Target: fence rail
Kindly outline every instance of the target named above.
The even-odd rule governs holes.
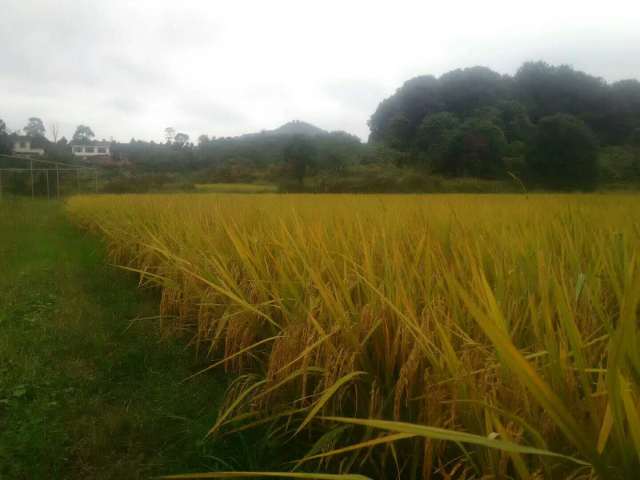
[[[76,182],[76,189],[80,191],[80,177],[84,176],[86,181],[87,173],[92,177],[93,188],[97,193],[98,189],[98,169],[92,167],[80,166],[44,159],[31,157],[11,155],[0,155],[0,158],[29,162],[29,167],[22,168],[14,167],[0,168],[0,199],[2,199],[6,189],[5,184],[9,174],[16,175],[29,175],[29,184],[32,198],[36,196],[36,177],[44,176],[46,189],[47,198],[51,199],[53,195],[53,188],[55,185],[55,198],[60,198],[60,188],[61,174],[75,172]],[[54,166],[49,168],[34,167],[34,163],[39,163]],[[53,180],[49,177],[53,174]]]

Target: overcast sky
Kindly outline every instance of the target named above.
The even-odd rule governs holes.
[[[515,1],[360,1],[348,0],[196,1],[0,0],[0,115],[12,131],[24,127],[29,116],[40,116],[48,127],[56,121],[69,139],[78,123],[90,125],[99,138],[162,140],[164,128],[170,126],[195,138],[201,134],[227,136],[274,128],[292,119],[300,119],[329,130],[346,130],[366,140],[369,132],[366,123],[380,101],[414,75],[443,73],[462,66],[485,65],[501,73],[513,74],[523,61],[542,59],[551,63],[565,63],[610,81],[640,77],[640,1]]]

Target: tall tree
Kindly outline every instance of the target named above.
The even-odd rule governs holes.
[[[73,142],[85,143],[89,143],[96,136],[90,127],[85,125],[79,125],[76,130],[72,138]]]
[[[178,133],[175,135],[174,142],[175,144],[181,147],[187,144],[189,140],[189,135],[185,133]]]
[[[535,126],[531,121],[524,105],[518,101],[512,100],[504,100],[497,105],[500,112],[500,119],[506,138],[509,143],[516,141],[528,142],[535,132]]]
[[[176,134],[176,130],[172,127],[169,127],[165,128],[165,135],[166,143],[170,144],[171,143],[173,142]]]
[[[56,122],[52,122],[50,125],[50,130],[52,138],[54,143],[57,143],[60,130],[59,124]]]
[[[374,142],[382,142],[386,143],[390,140],[397,141],[398,126],[405,131],[401,135],[411,138],[420,123],[425,116],[444,109],[440,89],[440,81],[433,76],[427,75],[413,78],[403,84],[394,95],[382,101],[368,122],[371,131],[370,140]],[[390,134],[389,130],[396,131]]]
[[[0,154],[10,154],[12,151],[12,145],[8,134],[6,125],[4,121],[0,118]]]
[[[406,149],[410,143],[412,135],[412,126],[410,121],[407,116],[402,113],[397,113],[389,121],[384,137],[383,136],[385,143],[394,148],[401,150]]]
[[[506,83],[502,76],[486,67],[476,66],[471,68],[459,69],[443,74],[439,80],[441,87],[442,99],[447,110],[456,113],[465,113],[470,114],[478,108],[495,105],[497,101],[506,96]]]
[[[603,79],[578,71],[567,65],[553,66],[543,62],[527,62],[522,65],[515,76],[516,92],[528,109],[531,116],[534,120],[560,112],[576,115],[582,115],[606,111],[609,94],[607,86]]]
[[[443,172],[457,176],[497,177],[504,172],[503,156],[507,145],[503,131],[497,125],[483,118],[478,118],[467,121],[450,142],[443,168]]]
[[[295,135],[286,146],[283,152],[283,158],[287,168],[293,178],[302,184],[308,170],[313,163],[316,151],[309,138],[299,135]]]
[[[635,175],[640,177],[640,127],[635,129],[632,133],[630,138],[630,142],[633,153],[634,159],[633,163],[635,172]]]
[[[40,118],[36,117],[32,117],[28,119],[28,123],[23,129],[26,135],[32,137],[45,137],[46,129],[43,122]]]
[[[539,122],[537,132],[527,157],[527,162],[533,176],[546,185],[553,188],[572,189],[572,188],[591,189],[595,187],[597,181],[598,169],[597,165],[598,147],[596,137],[584,122],[577,117],[567,114],[557,114],[552,116],[543,117]]]
[[[430,164],[436,169],[441,169],[443,160],[451,141],[457,132],[460,126],[460,122],[456,116],[449,112],[441,112],[426,116],[420,125],[416,137],[416,144],[419,150],[426,152],[429,158]]]
[[[210,139],[209,138],[206,134],[203,134],[198,137],[198,144],[201,148],[202,147],[209,143]]]

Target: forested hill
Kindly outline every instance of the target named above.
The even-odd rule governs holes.
[[[522,65],[514,76],[501,75],[485,67],[474,67],[454,70],[438,77],[428,75],[420,76],[407,81],[390,97],[382,101],[368,122],[371,130],[370,142],[380,144],[408,153],[406,162],[429,165],[431,170],[460,175],[491,176],[504,170],[504,158],[530,157],[529,167],[536,163],[536,149],[542,148],[535,140],[553,141],[554,135],[567,149],[575,148],[588,156],[595,146],[630,145],[638,141],[640,122],[640,81],[624,80],[609,84],[602,79],[576,70],[566,65],[554,66],[541,62],[529,62]],[[542,174],[546,166],[537,165],[536,172]],[[568,172],[554,171],[548,174],[561,175]],[[556,167],[565,160],[557,158]],[[539,151],[540,155],[551,153]]]
[[[370,119],[371,140],[397,142],[406,145],[419,140],[420,126],[434,113],[449,112],[464,119],[479,115],[484,115],[488,112],[501,115],[503,124],[511,138],[522,138],[524,133],[518,123],[537,122],[543,117],[558,113],[574,114],[593,129],[602,144],[619,144],[627,141],[633,130],[640,125],[640,82],[636,80],[623,80],[608,85],[604,80],[573,69],[568,66],[552,66],[543,62],[530,62],[522,65],[514,76],[501,75],[487,68],[479,66],[451,71],[437,78],[430,75],[420,76],[407,81],[396,93],[382,102]]]
[[[284,191],[392,192],[401,191],[459,191],[469,179],[493,185],[491,189],[503,191],[504,185],[549,190],[588,190],[596,188],[640,188],[640,81],[626,80],[610,83],[567,66],[552,66],[542,62],[525,63],[513,76],[499,74],[485,67],[474,67],[454,70],[438,77],[427,75],[408,80],[391,96],[381,102],[369,120],[371,132],[368,143],[362,143],[358,137],[342,131],[329,132],[306,122],[295,120],[274,129],[232,137],[200,135],[195,142],[185,133],[179,133],[162,143],[134,140],[110,145],[112,156],[124,177],[163,174],[199,183],[263,182],[280,184]],[[75,161],[68,142],[63,138],[46,146],[47,156],[58,161]],[[44,122],[35,116],[23,130],[27,135],[45,139]],[[10,153],[13,144],[5,125],[0,119],[0,153]],[[91,140],[94,136],[90,127],[79,125],[72,139]]]
[[[306,122],[299,120],[292,120],[272,130],[265,130],[255,133],[244,134],[237,137],[230,137],[237,139],[252,139],[258,137],[265,138],[283,136],[300,136],[309,137],[326,136],[330,134],[328,131]]]
[[[267,132],[268,133],[279,135],[304,135],[309,136],[328,135],[327,131],[306,122],[298,120],[294,120],[285,124],[278,128]]]

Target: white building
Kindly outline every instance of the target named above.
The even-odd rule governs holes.
[[[92,142],[84,144],[76,143],[71,141],[71,147],[73,155],[84,158],[88,158],[102,156],[107,157],[111,155],[109,142]]]
[[[43,140],[36,138],[25,136],[13,136],[13,153],[19,155],[24,155],[31,156],[35,155],[40,156],[45,156],[45,150],[43,147]]]

